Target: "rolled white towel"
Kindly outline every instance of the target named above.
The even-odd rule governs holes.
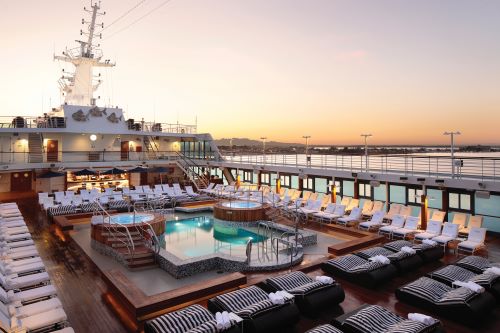
[[[222,314],[222,320],[224,327],[224,329],[227,329],[231,327],[231,321],[229,315],[227,311],[223,311]]]
[[[435,246],[437,245],[437,242],[430,239],[425,239],[421,242],[428,245]]]
[[[223,319],[222,314],[221,312],[216,312],[215,316],[216,322],[217,330],[221,331],[221,330],[225,329],[224,323]]]
[[[390,264],[390,260],[386,257],[381,255],[377,255],[373,257],[370,257],[368,260],[381,263],[385,265],[386,265]]]
[[[401,251],[409,254],[415,254],[416,252],[416,250],[410,247],[406,246],[405,246],[401,248]]]
[[[315,280],[321,283],[326,284],[332,284],[334,282],[333,278],[332,278],[328,276],[316,276]]]
[[[281,290],[279,292],[278,290],[275,294],[279,296],[280,297],[281,297],[286,300],[287,299],[293,299],[295,296],[285,291]]]
[[[420,322],[427,325],[432,325],[436,320],[432,317],[419,313],[409,313],[408,315],[408,319],[411,320]]]
[[[279,296],[274,293],[270,293],[269,296],[269,298],[273,304],[284,304],[285,299]]]
[[[484,273],[487,273],[495,275],[500,275],[500,267],[490,267],[485,270],[484,269]]]
[[[238,323],[242,321],[243,321],[243,319],[234,313],[231,312],[227,315],[229,315],[230,320],[234,321]]]
[[[473,291],[476,293],[482,293],[484,292],[484,288],[481,286],[475,283],[470,281],[466,282],[455,280],[452,284],[457,286],[464,287]]]

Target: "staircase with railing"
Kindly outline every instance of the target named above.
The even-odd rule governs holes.
[[[159,148],[157,144],[152,136],[144,136],[143,141],[146,155],[149,160],[154,160],[158,159],[158,156]]]
[[[28,140],[28,146],[29,154],[28,152],[29,163],[43,163],[44,150],[43,143],[43,135],[40,133],[29,133]]]
[[[177,152],[178,159],[176,160],[177,164],[186,175],[187,175],[198,191],[207,188],[208,184],[209,184],[209,180],[206,175],[202,171],[203,167],[197,164],[194,160],[179,152]]]

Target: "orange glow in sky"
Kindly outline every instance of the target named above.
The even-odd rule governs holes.
[[[136,24],[128,26],[160,4],[162,0],[147,0],[124,18],[103,31],[101,46],[106,58],[117,62],[113,70],[101,70],[104,82],[98,92],[102,104],[120,105],[128,117],[165,122],[198,123],[200,132],[210,132],[215,138],[244,137],[255,139],[265,136],[274,141],[303,142],[302,135],[312,135],[311,144],[362,144],[361,133],[373,133],[370,144],[448,144],[449,138],[442,135],[444,131],[461,130],[457,144],[500,144],[500,44],[497,39],[500,28],[500,0],[420,0],[416,1],[374,0],[173,0]],[[63,65],[52,61],[52,54],[77,46],[74,39],[79,39],[84,6],[91,5],[87,0],[62,0],[40,1],[4,1],[0,21],[1,59],[0,103],[2,116],[38,115],[61,103],[57,86]],[[101,7],[108,13],[101,19],[106,26],[141,1],[135,0],[104,0]]]

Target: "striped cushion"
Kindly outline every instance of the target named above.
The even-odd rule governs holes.
[[[72,205],[63,205],[65,206],[50,207],[48,210],[49,215],[54,216],[64,215],[76,213],[76,207]]]
[[[427,277],[422,277],[400,288],[403,291],[428,301],[437,304],[464,304],[474,296],[474,292],[466,288],[461,287],[461,288],[454,289],[442,283]]]
[[[438,246],[442,246],[438,244],[440,243],[436,243],[435,245],[425,244],[427,243],[423,243],[419,244],[416,244],[411,247],[417,251],[423,251],[438,247]]]
[[[261,289],[255,286],[253,286],[242,289],[231,292],[215,297],[216,302],[224,311],[233,312],[243,318],[250,318],[260,313],[268,311],[279,307],[280,305],[273,304],[270,300],[268,294]]]
[[[497,266],[498,264],[491,263],[489,260],[483,257],[477,256],[467,256],[456,262],[455,265],[460,266],[469,270],[479,273],[483,272],[486,269],[493,266]]]
[[[80,205],[80,209],[84,212],[91,212],[97,209],[97,204],[93,202],[91,203],[84,203]]]
[[[108,204],[108,207],[111,209],[123,208],[127,208],[128,206],[128,202],[124,200],[118,200],[114,201],[110,201]]]
[[[446,281],[450,283],[450,284],[454,281],[458,280],[459,281],[467,281],[476,275],[476,274],[468,270],[461,267],[452,265],[449,265],[445,267],[436,271],[429,273],[429,277],[437,277]]]
[[[356,255],[361,257],[365,259],[368,259],[375,256],[379,255],[386,256],[386,257],[394,253],[394,252],[382,247],[373,247],[371,248],[365,249],[361,251],[355,253]]]
[[[411,248],[413,245],[411,242],[403,240],[398,240],[385,244],[383,247],[390,250],[395,252],[399,252],[401,249],[402,248],[406,246]]]
[[[213,315],[206,309],[199,305],[193,305],[181,310],[169,313],[148,322],[149,326],[156,332],[160,333],[184,333],[206,323],[214,320]],[[212,332],[210,331],[199,331],[202,332]]]
[[[356,255],[349,254],[341,257],[329,260],[327,263],[343,271],[350,273],[362,273],[369,272],[384,266],[386,266],[382,263],[369,261],[360,257]]]
[[[440,322],[437,322],[430,326],[416,321],[407,320],[380,306],[376,305],[372,305],[362,309],[355,314],[347,318],[343,324],[351,328],[352,330],[365,333],[384,333],[388,332],[397,333],[411,333],[424,332],[432,327],[434,327]]]
[[[207,322],[206,322],[186,332],[187,333],[216,333],[220,330],[217,329],[217,324],[216,320],[212,320]]]
[[[396,262],[402,260],[402,259],[410,257],[414,255],[410,253],[402,251],[398,251],[400,252],[396,252],[386,256],[392,262]]]
[[[284,290],[294,295],[305,295],[313,291],[332,286],[314,280],[303,272],[298,271],[294,272],[280,276],[268,279],[267,282],[273,287],[278,290]]]
[[[316,327],[312,329],[307,331],[306,333],[344,333],[330,324],[325,324]]]

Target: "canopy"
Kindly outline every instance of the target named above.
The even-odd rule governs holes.
[[[52,171],[48,171],[38,176],[38,178],[45,178],[43,179],[50,178],[61,177],[66,175],[67,174],[63,173]]]
[[[113,175],[122,174],[126,173],[126,171],[121,169],[116,168],[112,168],[114,169],[107,170],[101,173],[103,175]]]
[[[87,169],[82,169],[84,170],[80,170],[73,173],[76,176],[86,176],[95,175],[96,173],[97,172]]]
[[[138,167],[131,169],[126,172],[133,173],[141,173],[146,172],[149,170],[146,168],[141,167]]]

